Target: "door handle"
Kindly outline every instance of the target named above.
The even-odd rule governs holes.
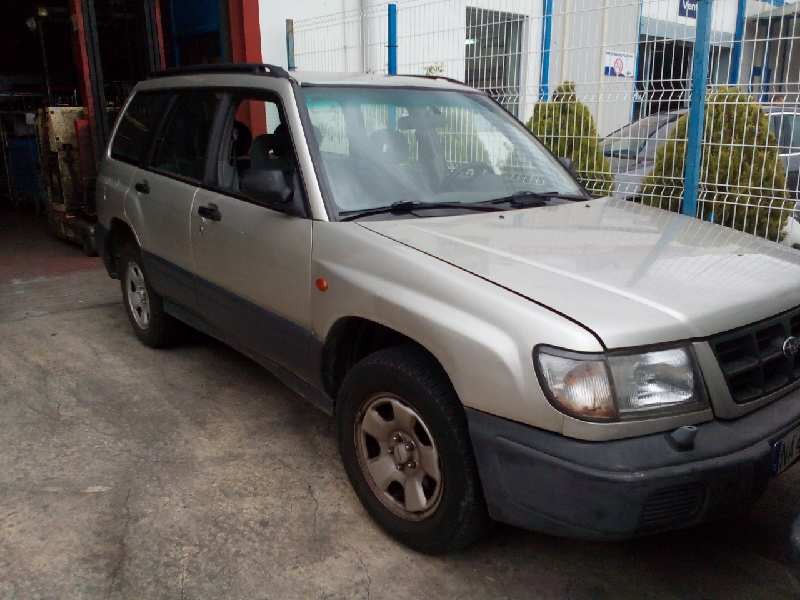
[[[198,207],[198,213],[202,218],[215,221],[220,221],[222,217],[221,213],[218,208],[216,204],[211,203],[207,205],[201,206]]]
[[[134,186],[136,191],[142,194],[149,194],[150,190],[149,183],[145,180],[138,182]]]

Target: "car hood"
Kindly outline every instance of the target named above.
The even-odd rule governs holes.
[[[617,199],[603,199],[497,213],[483,213],[448,217],[361,221],[361,226],[474,274],[572,318],[594,332],[608,348],[615,348],[704,337],[762,319],[800,305],[800,252],[729,229],[678,214]]]

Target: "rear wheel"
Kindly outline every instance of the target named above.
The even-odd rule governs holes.
[[[84,234],[81,243],[82,250],[86,256],[90,257],[94,257],[98,256],[92,236],[88,234]]]
[[[164,311],[162,298],[153,290],[148,281],[142,263],[140,251],[136,245],[126,242],[120,250],[118,268],[119,269],[123,300],[129,320],[137,337],[146,345],[156,348],[164,347],[175,341],[180,325],[176,320]]]
[[[448,379],[435,362],[423,351],[415,347],[399,347],[380,351],[363,359],[348,374],[341,389],[337,411],[338,436],[341,455],[350,480],[359,498],[372,517],[390,534],[415,550],[433,554],[458,550],[476,541],[486,529],[488,520],[462,407]]]

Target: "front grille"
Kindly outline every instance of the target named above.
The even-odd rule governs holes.
[[[784,344],[790,336],[800,336],[800,308],[773,318],[730,332],[715,336],[710,342],[723,373],[734,401],[740,404],[750,402],[779,391],[800,379],[800,354],[791,357],[784,354]]]
[[[640,518],[638,530],[644,532],[659,530],[689,524],[692,520],[701,510],[705,496],[705,488],[700,484],[687,484],[659,490],[650,495],[645,502]]]

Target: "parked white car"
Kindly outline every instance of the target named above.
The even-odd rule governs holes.
[[[782,242],[796,249],[800,250],[800,207],[794,211],[793,216],[790,216],[785,227]]]

